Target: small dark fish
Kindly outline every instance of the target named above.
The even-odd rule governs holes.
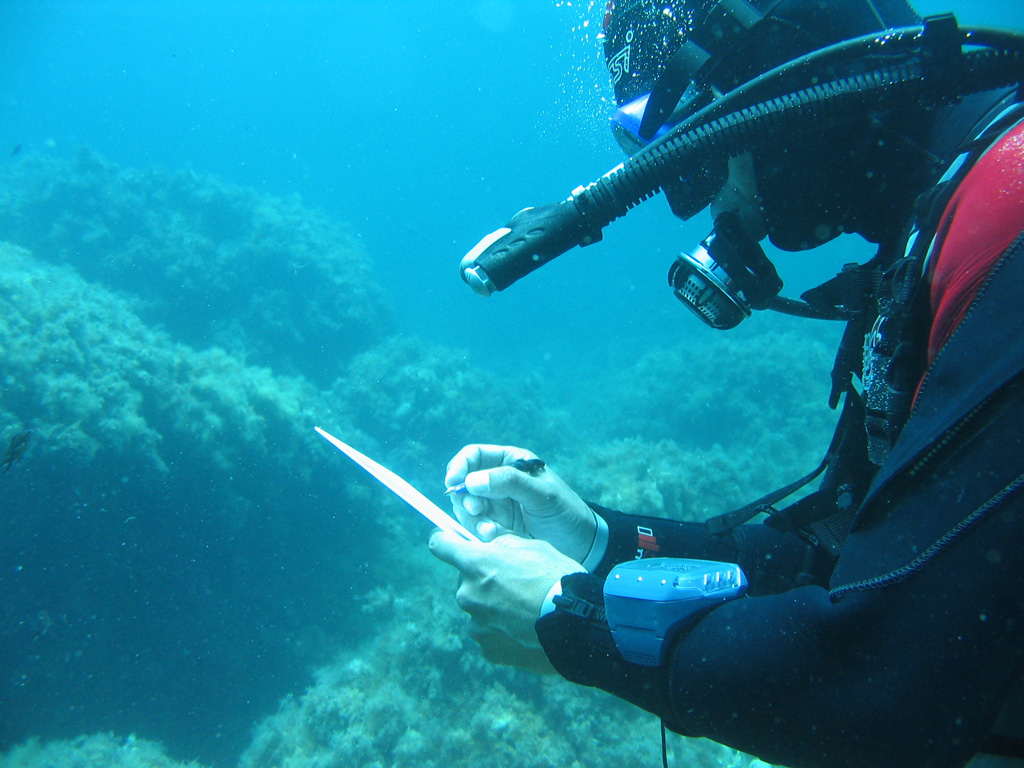
[[[511,466],[520,471],[525,472],[532,476],[538,476],[545,466],[545,462],[540,459],[517,459],[511,463]]]
[[[16,144],[11,150],[10,152],[11,156],[14,156],[20,153],[22,146],[21,144]]]
[[[508,465],[519,471],[524,472],[534,477],[538,476],[545,467],[545,462],[537,458],[532,459],[518,459],[512,462]],[[444,490],[445,495],[454,494],[465,494],[467,491],[465,483],[460,483],[456,485],[448,487]]]
[[[20,462],[26,451],[31,434],[30,430],[16,434],[12,437],[4,460],[0,465],[5,473],[15,464]]]

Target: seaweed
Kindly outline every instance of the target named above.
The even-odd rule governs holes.
[[[322,212],[304,207],[297,197],[281,199],[188,170],[127,170],[83,147],[70,162],[34,153],[0,172],[0,238],[29,249],[39,260],[73,266],[84,278],[137,297],[136,311],[146,322],[158,322],[181,341],[199,347],[220,346],[252,361],[327,382],[350,356],[373,345],[374,340],[394,330],[393,309],[375,277],[373,264],[355,233]]]

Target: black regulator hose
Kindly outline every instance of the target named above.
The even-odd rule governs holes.
[[[705,160],[749,150],[771,137],[834,126],[872,110],[881,111],[911,102],[931,107],[953,102],[966,95],[1024,84],[1024,36],[997,30],[957,28],[953,20],[951,33],[947,24],[906,28],[878,33],[837,44],[789,62],[730,92],[585,188],[579,186],[565,201],[520,211],[505,226],[487,236],[460,261],[460,275],[476,292],[486,296],[504,289],[522,277],[575,246],[587,246],[602,239],[603,228]],[[808,87],[768,99],[757,98],[774,83],[786,82],[802,72],[813,82],[811,73],[853,57],[895,59],[898,63]],[[963,46],[983,46],[982,50],[961,51]]]

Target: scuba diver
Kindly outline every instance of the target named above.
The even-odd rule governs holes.
[[[513,465],[538,456],[512,445],[468,445],[449,462],[446,478],[456,515],[482,542],[435,531],[430,550],[462,573],[456,600],[472,617],[471,633],[491,661],[557,673],[574,682],[603,689],[655,714],[674,732],[713,740],[790,768],[989,765],[1024,765],[1024,331],[1020,293],[1024,274],[1024,36],[998,30],[961,28],[951,13],[922,19],[902,0],[611,0],[605,13],[603,43],[617,103],[612,130],[630,158],[561,202],[523,210],[470,251],[459,264],[462,278],[481,295],[499,291],[571,248],[597,243],[605,226],[660,191],[682,219],[710,207],[715,231],[670,267],[669,285],[686,307],[712,327],[729,329],[760,309],[846,322],[832,374],[831,406],[839,411],[835,435],[816,471],[750,504],[699,524],[630,515],[583,502],[548,466],[526,473]],[[784,251],[811,250],[845,232],[878,245],[875,255],[796,299],[779,296],[783,284],[760,244],[765,238]],[[793,504],[781,503],[814,479],[818,487]]]

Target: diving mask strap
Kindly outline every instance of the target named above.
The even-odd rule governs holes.
[[[691,83],[697,84],[702,93],[710,91],[714,85],[710,83],[711,73],[722,57],[714,56],[689,36],[668,61],[650,96],[637,134],[645,141],[652,140],[660,128],[667,122]],[[774,9],[778,2],[772,3],[768,10],[762,14],[749,0],[720,0],[708,12],[705,24],[721,32],[721,37],[732,39],[737,34],[747,32],[758,24]],[[719,50],[732,48],[715,43]]]
[[[695,82],[699,72],[711,59],[711,55],[691,39],[687,39],[670,59],[650,95],[637,134],[645,141],[651,141],[658,131],[669,119],[690,83]]]

